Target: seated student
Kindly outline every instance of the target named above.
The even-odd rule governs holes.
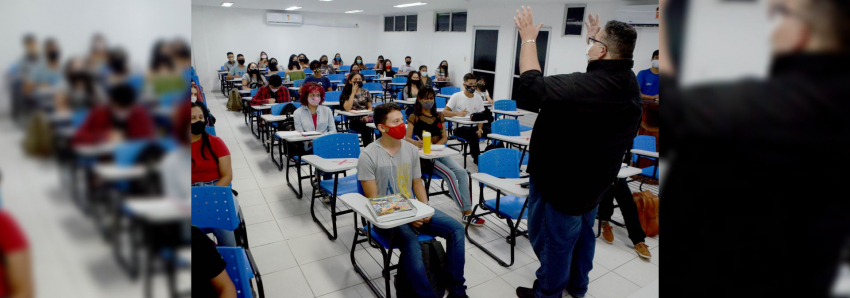
[[[279,66],[278,61],[276,58],[271,58],[270,60],[269,58],[268,73],[269,75],[273,75],[276,74],[282,70]]]
[[[60,111],[67,112],[90,108],[100,99],[99,89],[96,89],[96,79],[86,68],[85,61],[81,58],[77,57],[71,59],[66,63],[65,70],[65,80],[61,82],[54,97],[56,111]]]
[[[445,120],[442,114],[437,111],[435,100],[435,92],[429,88],[424,88],[419,92],[414,105],[414,111],[408,118],[408,128],[405,140],[421,149],[423,145],[422,133],[428,131],[431,135],[431,143],[438,145],[445,145],[448,140],[447,132],[443,124]],[[458,206],[462,214],[462,222],[467,223],[468,216],[472,213],[472,204],[467,171],[451,157],[443,157],[435,160],[433,173],[443,179],[449,187],[449,195]],[[473,226],[482,226],[485,221],[481,218],[477,218],[472,221]],[[428,174],[432,169],[422,168]]]
[[[433,84],[433,82],[427,70],[428,70],[426,65],[421,65],[419,68],[420,75],[422,80],[422,85],[423,87],[432,88]]]
[[[298,57],[301,68],[304,69],[309,68],[309,64],[310,60],[309,61],[305,54],[301,53]]]
[[[199,86],[193,81],[192,80],[190,84],[191,98],[191,102],[197,102],[195,101],[205,102],[205,98],[202,91],[201,91]]]
[[[192,226],[191,246],[192,254],[191,270],[192,274],[191,280],[192,296],[197,297],[203,297],[236,298],[237,294],[235,286],[225,269],[227,264],[218,251],[214,242],[198,227]]]
[[[297,71],[301,71],[302,69],[298,60],[297,56],[293,54],[290,57],[287,68],[285,70],[286,73],[289,73]]]
[[[227,52],[227,55],[228,61],[223,64],[223,70],[227,71],[229,72],[231,68],[235,67],[238,65],[237,64],[234,57],[234,53],[232,52]]]
[[[385,77],[387,77],[391,78],[395,76],[396,72],[392,70],[392,64],[391,60],[387,59],[384,62],[384,73]]]
[[[401,194],[410,199],[416,199],[428,205],[428,198],[422,181],[418,150],[414,145],[402,141],[406,133],[400,107],[393,102],[376,107],[374,116],[377,127],[382,132],[382,137],[363,149],[359,158],[357,168],[358,179],[361,183],[366,197],[372,198],[394,194]],[[467,297],[464,274],[465,254],[464,246],[465,242],[463,225],[436,208],[433,216],[388,230],[376,229],[376,231],[388,239],[392,236],[393,245],[401,251],[399,262],[405,269],[408,279],[419,297],[435,297],[424,268],[421,247],[417,237],[420,232],[446,239],[447,273],[444,284],[448,287],[449,297]]]
[[[290,102],[290,95],[287,88],[282,85],[282,78],[276,74],[270,76],[268,80],[269,84],[261,87],[259,89],[252,99],[249,105],[254,106],[266,104],[281,103]]]
[[[333,68],[335,69],[339,69],[339,67],[344,65],[344,63],[342,59],[341,60],[341,55],[338,53],[336,53],[332,63]]]
[[[62,79],[62,71],[60,62],[60,51],[58,43],[55,39],[51,38],[45,41],[44,48],[46,59],[36,65],[29,74],[25,81],[24,90],[25,94],[29,95],[38,90],[48,90],[58,86]]]
[[[487,102],[490,104],[494,104],[494,100],[490,97],[489,92],[486,88],[486,82],[484,77],[480,77],[477,82],[476,89],[474,93],[475,97]]]
[[[449,69],[448,64],[446,60],[443,60],[440,64],[435,72],[436,77],[436,81],[441,82],[445,82],[446,87],[447,86],[451,86],[450,82],[451,82],[449,75]]]
[[[257,64],[252,62],[248,66],[248,72],[243,75],[242,80],[242,90],[248,90],[255,89],[259,88],[268,84],[267,79],[261,73]]]
[[[300,90],[300,101],[302,105],[293,113],[294,127],[296,131],[304,132],[313,131],[325,134],[332,134],[337,133],[332,110],[328,107],[321,104],[324,102],[325,91],[323,87],[311,82],[303,84]],[[312,148],[312,141],[308,142],[304,142],[304,146],[298,146],[297,143],[290,143],[289,152],[294,155],[298,156],[309,155],[313,153]],[[332,174],[324,174],[324,179],[333,179]],[[323,202],[328,203],[330,202],[328,197],[322,197]],[[317,176],[313,183],[314,189],[319,179]]]
[[[0,297],[35,297],[34,291],[31,252],[25,235],[11,214],[0,208]]]
[[[363,87],[364,78],[361,73],[352,73],[346,81],[340,98],[342,107],[345,111],[358,110],[372,110],[372,102],[370,93]],[[361,117],[349,117],[349,127],[360,135],[365,147],[369,145],[373,140],[373,129],[365,125],[371,121],[369,116]]]
[[[320,62],[321,66],[320,67],[322,74],[323,75],[335,74],[335,72],[336,72],[334,67],[328,64],[328,58],[326,55],[322,55],[319,62]]]
[[[352,74],[359,74],[361,69],[364,69],[359,66],[360,65],[354,64],[352,64],[351,67],[349,77]]]
[[[234,67],[231,68],[227,75],[227,80],[231,80],[235,78],[240,78],[249,71],[245,63],[245,59],[243,55],[238,53],[237,57],[237,61],[238,63],[239,64]]]
[[[474,95],[477,85],[476,77],[471,72],[464,76],[465,87],[463,92],[458,92],[452,95],[447,104],[444,113],[446,117],[453,117],[457,116],[464,117],[477,113],[485,111],[484,105],[482,100]],[[470,153],[473,158],[473,162],[477,165],[480,152],[479,143],[479,138],[486,137],[490,130],[489,125],[479,124],[476,126],[461,126],[455,129],[454,135],[466,139],[469,143]],[[491,115],[489,121],[493,121]]]
[[[356,65],[359,67],[359,70],[364,70],[368,69],[363,62],[363,60],[361,56],[356,56],[356,57],[353,64],[352,63],[352,68],[353,70],[353,66]]]
[[[72,143],[76,145],[87,144],[95,144],[107,142],[118,142],[128,139],[141,139],[153,137],[155,132],[153,119],[145,108],[135,103],[137,93],[130,85],[122,84],[112,87],[109,92],[109,103],[96,106],[89,113],[81,126],[76,132],[72,139]]]
[[[404,100],[416,99],[419,92],[422,88],[422,80],[419,72],[415,71],[408,72],[407,78],[408,78],[405,86],[402,91],[402,95]],[[425,89],[431,89],[430,87]]]
[[[406,55],[405,60],[405,65],[401,66],[399,69],[398,73],[401,75],[406,75],[410,72],[415,71],[417,70],[411,65],[411,57]]]
[[[616,198],[626,225],[629,239],[633,242],[633,248],[640,258],[651,259],[651,254],[648,247],[645,242],[646,235],[641,226],[636,205],[633,198],[632,193],[624,177],[616,181],[614,185],[607,191],[599,205],[598,209],[597,218],[601,221],[602,237],[607,243],[614,244],[614,236],[611,225],[609,223],[613,214],[614,208],[613,200]]]
[[[267,56],[266,52],[262,51],[260,55],[260,57],[257,63],[260,69],[265,69],[268,65],[268,54]]]
[[[647,100],[655,100],[659,99],[659,51],[657,50],[653,52],[651,60],[652,64],[651,68],[640,71],[637,76],[637,80],[640,86],[642,99]]]
[[[313,75],[306,78],[305,83],[311,82],[316,84],[320,86],[327,91],[332,91],[332,85],[327,77],[322,74],[321,65],[319,61],[313,60],[310,64],[310,70],[312,71]]]
[[[205,129],[206,125],[206,117],[201,104],[197,103],[191,103],[191,124],[190,128],[191,132],[191,179],[191,187],[206,186],[229,186],[233,178],[230,153],[226,145],[219,137],[208,134]],[[236,246],[235,234],[231,231],[220,229],[214,229],[214,234],[218,240],[218,244],[224,246]],[[238,202],[236,205],[239,208]]]
[[[382,72],[384,69],[383,65],[385,60],[383,56],[381,55],[379,55],[377,59],[377,61],[373,69],[378,73]]]

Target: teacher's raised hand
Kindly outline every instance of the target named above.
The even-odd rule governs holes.
[[[522,41],[535,40],[537,37],[539,32],[543,25],[542,23],[536,26],[534,25],[532,13],[531,8],[529,7],[522,6],[521,9],[523,11],[517,10],[517,16],[513,18],[518,29]]]

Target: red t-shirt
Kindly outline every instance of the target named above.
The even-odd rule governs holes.
[[[312,119],[314,124],[314,128],[318,129],[317,128],[317,114],[312,114]]]
[[[0,258],[4,258],[6,255],[28,248],[27,240],[11,215],[4,211],[0,210],[0,237]],[[5,297],[8,293],[8,287],[6,284],[6,277],[5,270],[3,266],[3,262],[0,262],[0,297]]]
[[[201,147],[203,140],[201,139],[192,143],[191,147],[192,157],[192,183],[203,182],[209,182],[220,178],[220,176],[217,163],[208,150],[211,148],[217,157],[221,158],[230,155],[230,153],[224,142],[219,137],[208,135],[211,147],[204,149],[203,155],[201,155]]]

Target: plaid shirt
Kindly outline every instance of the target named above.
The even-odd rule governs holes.
[[[269,99],[271,98],[271,92],[270,87],[267,85],[259,88],[258,91],[252,99],[250,103],[251,106],[263,105],[269,103]],[[275,103],[279,103],[290,102],[291,100],[287,87],[282,84],[276,95]]]

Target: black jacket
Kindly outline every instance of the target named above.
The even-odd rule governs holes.
[[[542,198],[560,212],[570,215],[580,215],[592,210],[601,200],[605,192],[616,179],[623,157],[636,135],[641,115],[641,101],[640,90],[634,73],[632,60],[598,60],[588,63],[587,72],[543,77],[539,70],[526,71],[520,76],[521,91],[533,106],[540,106],[540,111],[532,132],[528,171],[537,188],[541,191]]]
[[[662,156],[671,162],[665,173],[661,186],[660,218],[665,222],[665,259],[670,258],[661,272],[662,290],[682,297],[713,297],[718,293],[728,297],[827,297],[836,272],[841,247],[847,243],[850,226],[850,199],[846,187],[848,183],[846,156],[850,151],[850,56],[796,55],[774,59],[769,79],[710,84],[681,89],[674,78],[661,76],[661,128],[665,141],[661,143]]]

